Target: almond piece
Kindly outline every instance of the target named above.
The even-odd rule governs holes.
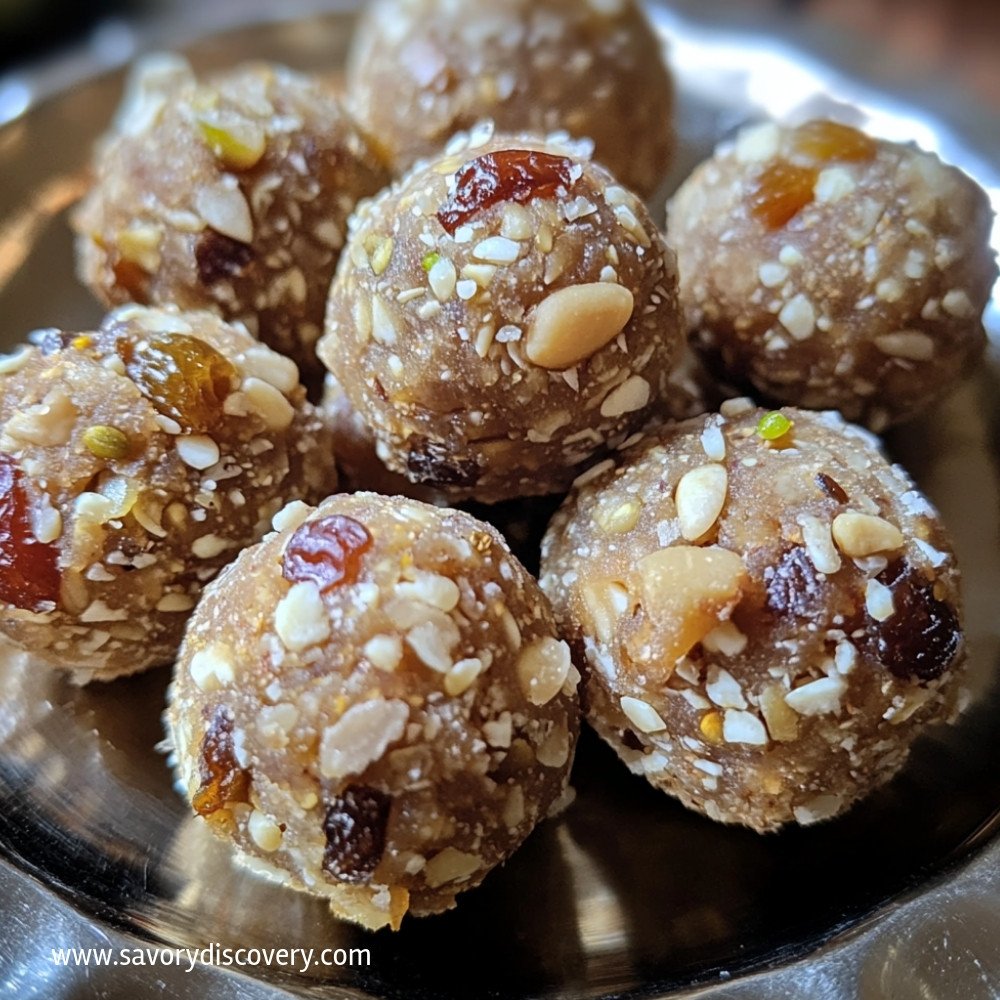
[[[839,549],[850,558],[861,558],[881,552],[891,552],[903,547],[905,538],[897,527],[882,518],[853,511],[845,511],[835,518],[832,525],[832,535]]]
[[[717,464],[709,464],[689,471],[679,480],[675,493],[675,501],[682,535],[686,541],[695,541],[707,533],[716,523],[725,503],[728,487],[728,476],[725,468]]]

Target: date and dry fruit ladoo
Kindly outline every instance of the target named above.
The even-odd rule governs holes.
[[[435,508],[409,499],[363,493],[331,497],[315,510],[296,503],[275,518],[276,533],[242,554],[208,590],[192,619],[176,670],[168,717],[181,780],[196,811],[247,860],[289,885],[328,899],[335,914],[370,927],[398,926],[404,914],[431,914],[454,906],[456,894],[479,884],[564,799],[579,726],[578,674],[557,631],[548,601],[493,528],[460,511]]]
[[[938,515],[901,470],[882,459],[870,434],[843,422],[839,415],[787,409],[766,414],[744,399],[724,403],[722,412],[663,429],[625,452],[621,466],[595,469],[554,518],[543,545],[542,586],[586,667],[585,702],[590,722],[633,771],[713,819],[768,831],[793,821],[804,825],[834,816],[898,772],[922,727],[953,715],[964,652],[956,564]]]
[[[812,121],[793,129],[770,123],[747,128],[695,171],[674,197],[667,228],[681,271],[681,297],[695,345],[731,379],[750,385],[772,400],[815,409],[832,408],[877,430],[917,414],[948,391],[983,350],[985,339],[981,317],[997,273],[989,241],[992,214],[986,194],[961,171],[914,147],[873,139],[850,127],[828,121]]]
[[[248,64],[197,82],[189,66],[178,57],[159,56],[139,64],[113,130],[101,143],[96,156],[95,185],[76,213],[80,278],[107,304],[134,302],[214,309],[226,318],[243,322],[261,340],[297,361],[308,384],[321,374],[313,349],[322,329],[327,290],[346,236],[348,217],[358,199],[375,193],[387,180],[386,175],[332,93],[313,80],[279,66]]]
[[[78,334],[42,330],[35,346],[25,346],[0,361],[0,630],[19,645],[74,673],[75,681],[106,680],[174,659],[187,619],[207,581],[243,547],[263,537],[275,512],[292,499],[321,497],[334,487],[329,438],[306,399],[294,364],[213,314],[126,306],[110,314],[97,332]]]
[[[668,390],[669,378],[682,342],[674,257],[637,199],[587,156],[588,146],[558,137],[493,136],[491,122],[459,136],[440,158],[418,167],[396,185],[359,207],[331,290],[326,329],[318,351],[364,422],[371,427],[383,463],[413,481],[486,502],[562,491],[591,460],[641,427]]]
[[[596,156],[624,185],[648,197],[664,179],[673,152],[673,84],[663,60],[662,45],[635,0],[379,0],[366,6],[348,59],[347,105],[399,174],[419,159],[436,155],[454,133],[491,117],[501,131],[547,133],[559,130],[595,140]]]

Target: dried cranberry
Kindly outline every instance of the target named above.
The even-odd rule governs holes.
[[[211,285],[225,279],[240,276],[254,258],[254,252],[251,246],[227,236],[209,227],[200,238],[195,247],[195,257],[199,279],[203,285]]]
[[[364,525],[348,516],[332,515],[321,519],[307,522],[297,529],[287,544],[283,558],[282,570],[284,578],[292,582],[313,582],[324,592],[338,585],[354,583],[360,571],[362,555],[372,546],[372,537]]]
[[[892,590],[894,613],[884,622],[869,622],[869,634],[874,654],[894,676],[904,679],[933,680],[946,671],[958,653],[962,643],[962,632],[956,609],[935,597],[933,584],[906,559],[899,559],[892,564],[876,578]]]
[[[775,566],[767,566],[764,572],[767,608],[778,614],[804,618],[812,618],[816,607],[823,599],[823,583],[804,547],[794,547],[785,552]]]
[[[815,480],[820,489],[830,498],[840,503],[847,503],[849,500],[849,496],[840,484],[834,479],[826,473],[817,473]]]
[[[193,798],[193,807],[199,815],[208,816],[230,805],[249,801],[250,773],[239,767],[235,757],[232,717],[224,707],[220,706],[215,711],[202,742],[199,767],[201,783]]]
[[[553,197],[561,187],[567,191],[572,187],[572,160],[537,151],[516,149],[487,153],[465,164],[458,174],[455,193],[436,215],[445,230],[453,237],[458,227],[483,211],[508,200],[524,205],[536,199]]]
[[[340,881],[352,883],[368,883],[385,850],[386,832],[392,799],[389,795],[369,787],[356,785],[349,787],[329,804],[324,821],[324,830],[326,837],[323,865],[325,871]]]
[[[57,563],[59,551],[54,545],[37,541],[31,527],[28,499],[24,487],[24,477],[14,458],[4,453],[0,453],[0,602],[28,611],[42,611],[49,605],[58,602],[60,586],[60,574]]]

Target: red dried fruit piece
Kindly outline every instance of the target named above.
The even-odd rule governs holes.
[[[313,582],[324,592],[338,585],[354,583],[360,571],[362,555],[372,546],[372,537],[363,524],[347,516],[332,515],[321,519],[307,522],[296,530],[287,544],[283,558],[282,571],[284,578],[292,582]]]
[[[561,187],[568,191],[572,185],[572,160],[538,151],[516,149],[487,153],[465,164],[458,173],[455,193],[436,215],[445,230],[453,237],[458,227],[483,211],[500,203],[508,201],[524,204],[536,199],[553,197]]]
[[[864,162],[873,159],[877,152],[877,143],[864,133],[848,125],[827,120],[812,120],[798,127],[793,134],[793,145],[796,152],[813,158],[819,161],[833,161]]]
[[[32,531],[28,499],[24,487],[24,477],[15,460],[5,453],[0,453],[0,602],[22,609],[35,612],[45,610],[46,605],[59,602],[60,574],[57,564],[58,550],[54,545],[37,541]]]
[[[368,883],[385,850],[387,824],[392,800],[390,796],[370,787],[356,785],[349,787],[329,804],[324,821],[326,841],[323,864],[324,870],[339,881],[357,884]]]
[[[160,413],[173,419],[189,430],[202,431],[210,429],[219,417],[223,403],[238,383],[238,374],[235,368],[219,351],[200,339],[182,333],[151,338],[138,344],[129,338],[120,338],[116,344],[116,350],[125,365],[127,374]]]
[[[892,590],[894,613],[884,622],[869,621],[868,629],[874,655],[899,679],[931,681],[944,673],[954,660],[962,645],[962,631],[956,608],[935,598],[933,584],[906,559],[896,560],[876,578]]]
[[[771,229],[779,229],[792,219],[802,209],[813,201],[815,184],[819,173],[815,168],[798,166],[783,160],[775,160],[764,169],[751,188],[749,198],[750,210],[753,215]]]
[[[194,812],[207,817],[232,804],[248,802],[251,777],[249,772],[239,767],[235,757],[233,737],[233,721],[226,709],[220,706],[215,711],[202,742],[199,768],[201,783],[192,800]]]

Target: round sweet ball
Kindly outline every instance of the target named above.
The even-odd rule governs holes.
[[[194,809],[251,864],[293,887],[327,899],[334,914],[372,928],[398,925],[405,914],[424,915],[444,910],[514,851],[540,820],[564,802],[578,731],[578,673],[557,633],[549,603],[494,529],[464,513],[403,498],[360,493],[331,497],[316,509],[294,504],[275,519],[276,532],[240,557],[207,591],[192,620],[176,669],[168,716],[180,777]]]
[[[958,567],[938,515],[902,471],[883,460],[871,435],[835,415],[790,409],[766,413],[744,399],[724,403],[723,412],[668,427],[627,451],[619,467],[600,469],[571,496],[553,520],[543,546],[541,583],[585,669],[585,702],[590,721],[631,770],[713,820],[769,831],[788,823],[810,824],[837,815],[896,774],[924,726],[953,716],[964,655]]]
[[[105,303],[175,304],[183,308],[212,309],[230,320],[238,320],[269,346],[295,359],[308,381],[322,372],[315,358],[315,343],[321,332],[326,295],[346,234],[348,216],[359,199],[379,191],[388,177],[333,95],[315,81],[279,66],[248,63],[200,83],[182,58],[158,56],[139,64],[111,133],[98,145],[94,185],[75,214],[79,275]]]
[[[981,353],[986,342],[981,317],[997,273],[989,241],[992,214],[986,194],[965,174],[915,147],[874,139],[851,127],[828,121],[810,121],[794,129],[768,123],[747,128],[693,173],[674,198],[669,214],[668,235],[679,256],[682,301],[695,346],[730,378],[774,401],[813,409],[834,408],[877,431],[915,415],[946,393]]]
[[[596,142],[596,158],[629,187],[645,197],[652,194],[664,178],[673,152],[673,84],[663,58],[663,46],[636,1],[620,0],[512,0],[500,4],[480,0],[376,0],[363,13],[349,57],[346,100],[351,111],[399,174],[419,159],[436,155],[454,133],[491,117],[503,131],[547,133],[561,129]]]
[[[111,313],[97,332],[78,334],[49,330],[0,362],[0,628],[7,637],[83,682],[128,674],[174,659],[187,620],[206,582],[243,547],[260,539],[269,528],[272,515],[292,499],[322,497],[334,486],[328,436],[307,401],[294,364],[213,314],[128,306]]]
[[[443,157],[418,167],[395,186],[359,206],[331,292],[320,356],[341,383],[352,406],[373,431],[384,464],[415,482],[486,502],[562,491],[596,454],[615,446],[644,423],[664,394],[683,339],[674,258],[638,200],[586,156],[586,146],[559,137],[495,136],[486,123],[458,137]]]

